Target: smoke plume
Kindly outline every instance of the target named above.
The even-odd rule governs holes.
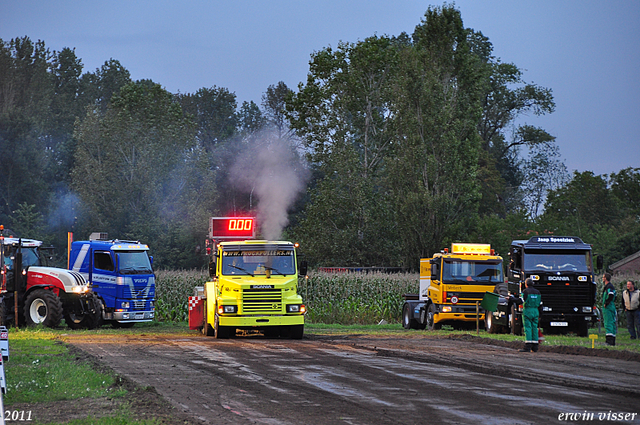
[[[249,144],[232,168],[230,176],[236,187],[247,192],[257,199],[257,217],[263,236],[269,240],[276,240],[280,238],[284,227],[289,223],[288,212],[301,192],[305,189],[308,173],[296,151],[289,141],[274,136],[268,133],[264,133]]]

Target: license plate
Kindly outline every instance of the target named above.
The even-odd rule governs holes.
[[[143,319],[144,317],[144,313],[138,313],[135,315],[135,319]]]
[[[564,327],[568,326],[568,322],[550,322],[550,326],[560,327]]]

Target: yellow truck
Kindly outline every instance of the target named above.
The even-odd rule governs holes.
[[[420,294],[406,294],[402,315],[402,324],[405,329],[423,329],[436,330],[447,324],[457,328],[470,328],[479,320],[484,321],[484,310],[475,304],[482,301],[486,292],[493,292],[497,284],[504,284],[502,258],[494,252],[489,244],[461,243],[453,243],[450,251],[446,248],[432,257],[420,259]]]
[[[303,338],[306,308],[298,291],[298,276],[306,274],[306,263],[302,262],[299,270],[297,266],[296,245],[290,242],[247,239],[232,240],[241,237],[252,237],[255,233],[255,219],[240,217],[213,217],[210,223],[209,239],[207,249],[210,253],[210,275],[212,279],[202,287],[197,287],[195,296],[189,298],[189,325],[191,329],[201,329],[204,335],[219,338],[228,338],[235,335],[237,330],[260,330],[267,336],[275,337],[279,336],[299,339]]]

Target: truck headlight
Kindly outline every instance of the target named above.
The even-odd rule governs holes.
[[[583,307],[582,308],[582,312],[585,313],[590,313],[594,310],[591,309],[593,308],[589,306],[585,306]]]
[[[237,312],[237,306],[235,305],[220,305],[222,306],[218,306],[218,313],[221,314],[233,314]]]
[[[130,305],[130,303],[125,301],[121,303],[121,307],[124,309],[129,309]]]
[[[287,305],[286,308],[287,313],[303,313],[303,315],[306,311],[306,309],[305,305],[301,304],[290,304],[292,305]]]
[[[442,308],[442,312],[445,313],[451,312],[452,310],[451,306],[443,306]]]
[[[77,294],[82,294],[88,291],[88,287],[86,286],[74,286],[72,289],[73,292]]]

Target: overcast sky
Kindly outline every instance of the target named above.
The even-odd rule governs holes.
[[[252,100],[260,105],[262,95],[268,86],[283,80],[292,90],[305,80],[311,53],[329,46],[336,47],[339,41],[356,42],[372,35],[397,35],[404,31],[411,34],[430,4],[440,6],[443,2],[391,0],[315,0],[222,1],[114,0],[104,1],[0,0],[0,38],[5,41],[24,36],[43,41],[50,50],[74,47],[86,70],[93,72],[112,57],[130,71],[133,80],[150,79],[174,93],[192,93],[203,87],[224,87],[237,94],[238,104]],[[555,136],[568,169],[605,174],[640,165],[640,0],[567,0],[458,0],[454,3],[461,12],[465,26],[481,32],[493,43],[495,56],[524,70],[524,80],[552,89],[557,107],[555,113],[542,117],[524,117],[523,122],[540,126]]]

